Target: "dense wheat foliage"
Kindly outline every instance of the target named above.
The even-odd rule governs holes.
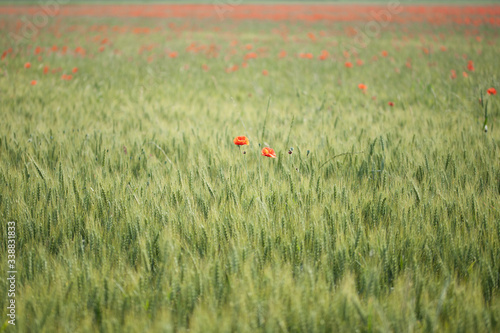
[[[500,88],[498,26],[445,24],[441,26],[413,23],[403,26],[394,22],[356,55],[343,53],[337,46],[350,40],[346,33],[352,23],[319,22],[203,21],[173,20],[68,17],[52,21],[32,40],[15,46],[5,33],[0,38],[1,52],[13,46],[0,63],[0,180],[1,258],[6,257],[7,221],[17,221],[17,324],[9,328],[2,309],[3,329],[25,332],[151,331],[238,332],[332,332],[489,332],[500,331],[500,117],[498,95],[487,95],[487,88]],[[16,16],[2,16],[3,30],[15,29]],[[251,145],[238,148],[232,141],[238,135],[248,136]],[[7,283],[2,276],[0,307],[5,310]],[[260,156],[264,145],[275,149],[277,159]],[[207,47],[192,53],[187,49],[193,42]],[[488,105],[488,133],[483,131],[486,101]],[[128,25],[126,32],[111,27]],[[317,58],[327,50],[326,60]],[[471,59],[475,70],[466,67]]]

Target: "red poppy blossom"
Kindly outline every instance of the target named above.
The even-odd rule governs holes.
[[[234,144],[239,146],[244,145],[249,145],[249,139],[245,136],[239,136],[234,139]]]
[[[388,52],[384,50],[384,51],[381,52],[381,53],[383,57],[387,57],[388,56]]]
[[[27,64],[26,62],[24,66],[27,70],[28,69],[32,66],[31,65],[28,61]]]
[[[37,81],[36,80],[32,80],[31,83],[32,87],[33,86],[37,84]]]
[[[364,91],[368,88],[367,87],[365,84],[360,84],[359,83],[358,88]]]
[[[489,88],[487,91],[488,95],[496,95],[497,92],[495,88]]]
[[[388,105],[392,107],[394,106],[394,104],[391,100],[389,103],[388,101]]]
[[[269,74],[267,70],[263,70],[262,73],[265,77],[266,76]]]
[[[262,156],[270,157],[272,158],[276,158],[276,154],[274,150],[273,149],[268,147],[264,147],[262,150]]]
[[[465,72],[462,73],[464,78],[467,78],[468,76],[467,72],[463,71]]]
[[[469,60],[467,67],[470,72],[471,70],[471,72],[475,70],[474,65],[472,60]]]
[[[325,50],[322,50],[321,55],[319,57],[320,60],[324,60],[328,58],[329,56],[329,52]]]
[[[47,74],[49,71],[49,67],[47,66],[45,66],[43,72],[45,74]]]
[[[346,68],[351,68],[353,66],[351,62],[346,62],[345,65]]]
[[[72,69],[73,74],[74,73],[77,73],[78,72],[78,68],[76,67]]]
[[[257,54],[258,53],[253,52],[249,52],[251,53],[246,54],[244,58],[247,59],[254,59],[258,57]]]

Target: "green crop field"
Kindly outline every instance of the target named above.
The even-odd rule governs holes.
[[[19,29],[20,15],[1,15],[0,52],[4,52],[0,65],[0,252],[2,275],[0,282],[1,331],[20,332],[496,332],[500,329],[500,101],[490,88],[500,88],[499,25],[438,24],[392,22],[362,47],[353,43],[351,31],[360,22],[132,18],[81,16],[53,18],[31,38],[24,38]],[[15,326],[9,322],[8,254],[15,242]],[[237,146],[232,142],[236,136],[247,136],[250,145]],[[262,156],[263,147],[273,147],[277,158]]]

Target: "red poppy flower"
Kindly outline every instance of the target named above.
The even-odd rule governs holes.
[[[367,87],[365,84],[360,84],[359,83],[358,88],[364,91],[368,88]]]
[[[488,95],[496,95],[497,92],[495,88],[489,88],[487,91]]]
[[[353,66],[351,62],[346,62],[345,65],[346,68],[351,68]]]
[[[244,58],[247,59],[253,59],[257,58],[257,53],[253,52],[246,54]]]
[[[265,77],[266,76],[268,75],[268,71],[267,70],[263,70],[262,73]]]
[[[244,145],[249,145],[249,139],[245,136],[239,136],[234,139],[234,144],[239,146]]]
[[[172,58],[176,58],[178,55],[178,53],[174,51],[175,52],[170,52],[169,57]]]
[[[31,83],[32,87],[33,86],[37,84],[37,81],[36,80],[32,80]]]
[[[266,147],[265,146],[262,150],[262,156],[270,157],[272,158],[276,158],[276,156],[275,152],[272,148]]]
[[[279,58],[285,58],[287,54],[286,51],[282,50],[279,54]]]
[[[24,67],[27,69],[31,67],[31,65],[28,61],[27,63],[25,63]]]
[[[469,71],[472,71],[470,72],[474,71],[474,65],[472,60],[469,60],[467,67]]]
[[[43,72],[45,74],[47,74],[49,71],[49,67],[47,66],[45,66]]]
[[[363,61],[360,59],[359,58],[356,62],[358,66],[362,66],[363,65]]]
[[[78,68],[76,67],[72,69],[73,74],[74,73],[77,73],[78,72]]]
[[[462,73],[464,78],[467,78],[468,76],[467,72],[463,71],[465,72]]]
[[[384,50],[385,51],[381,51],[383,52],[381,53],[383,57],[387,57],[388,56],[388,52]]]
[[[388,105],[392,107],[394,106],[394,104],[391,100],[389,103],[388,101]]]

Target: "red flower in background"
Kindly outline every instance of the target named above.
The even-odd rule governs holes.
[[[76,67],[72,69],[73,74],[74,73],[77,73],[78,72],[78,68]]]
[[[32,80],[31,83],[32,87],[33,86],[37,84],[37,81],[36,80]]]
[[[249,145],[249,139],[245,136],[239,136],[234,139],[234,144],[239,146],[244,145]]]
[[[394,104],[391,100],[389,103],[388,101],[388,105],[392,107],[394,106]]]
[[[26,64],[25,62],[24,68],[28,69],[32,66],[31,65],[28,61]]]
[[[358,87],[360,90],[365,91],[367,88],[368,87],[364,84],[359,84]]]
[[[474,65],[472,60],[469,60],[467,67],[470,72],[471,70],[471,72],[475,70]]]
[[[489,88],[487,91],[488,95],[496,95],[497,92],[495,88]]]
[[[276,158],[276,156],[275,152],[272,148],[266,147],[265,146],[262,150],[262,156],[270,157],[272,158]]]
[[[345,65],[346,68],[351,68],[353,66],[351,62],[346,62]]]

